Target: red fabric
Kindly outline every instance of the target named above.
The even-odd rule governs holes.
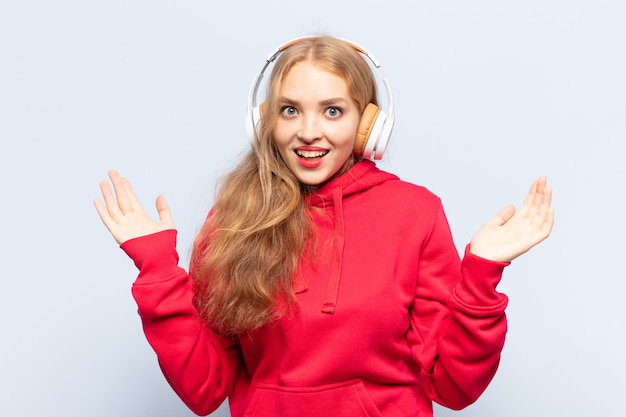
[[[506,296],[495,291],[505,265],[481,259],[466,251],[462,263],[459,259],[440,200],[424,188],[400,181],[397,177],[379,170],[372,161],[362,161],[347,173],[322,187],[317,194],[307,197],[316,226],[318,246],[315,259],[307,259],[295,280],[299,312],[232,341],[201,325],[192,304],[191,284],[186,271],[178,266],[174,231],[167,231],[129,241],[122,246],[141,271],[132,289],[147,338],[156,353],[166,378],[184,402],[197,414],[207,415],[229,397],[232,416],[289,416],[308,417],[332,415],[351,416],[432,416],[432,400],[457,410],[474,402],[491,381],[498,364],[506,333]]]

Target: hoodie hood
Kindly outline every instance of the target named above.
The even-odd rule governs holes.
[[[379,170],[372,160],[360,160],[349,171],[323,185],[313,193],[306,196],[306,201],[309,206],[323,210],[329,213],[333,212],[334,232],[332,251],[332,268],[328,280],[325,298],[321,311],[327,314],[333,314],[336,309],[343,262],[343,257],[345,236],[343,206],[344,200],[355,194],[360,193],[390,180],[398,180],[398,176]],[[301,278],[294,283],[294,291],[299,292],[306,290],[306,284]]]
[[[337,206],[337,203],[341,203],[343,199],[353,194],[362,192],[390,180],[399,180],[397,176],[381,170],[377,168],[374,162],[370,160],[361,160],[354,165],[350,170],[340,176],[333,179],[318,189],[313,193],[306,196],[306,201],[309,206],[325,209],[333,206]],[[340,190],[340,198],[337,202],[337,190]]]

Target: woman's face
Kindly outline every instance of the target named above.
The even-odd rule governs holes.
[[[302,62],[293,66],[283,79],[279,92],[280,111],[273,132],[274,140],[283,160],[300,182],[307,185],[316,186],[330,179],[345,165],[352,154],[360,117],[360,108],[350,97],[346,81],[342,77],[322,69],[311,62]]]

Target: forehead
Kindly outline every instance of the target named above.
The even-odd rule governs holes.
[[[335,94],[348,95],[348,86],[347,82],[342,76],[323,67],[311,61],[303,61],[292,66],[284,76],[280,88],[281,95],[291,93],[323,94],[333,92]]]

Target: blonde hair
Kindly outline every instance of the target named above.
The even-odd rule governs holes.
[[[194,303],[202,319],[221,333],[233,335],[256,329],[290,312],[296,305],[292,284],[293,278],[306,251],[313,250],[311,239],[314,235],[303,196],[311,190],[303,186],[284,163],[274,143],[273,130],[279,111],[278,99],[281,83],[292,67],[299,62],[310,62],[345,79],[352,97],[362,111],[369,102],[377,103],[375,81],[369,66],[354,48],[334,37],[320,36],[301,40],[288,47],[278,58],[270,78],[267,96],[262,116],[258,143],[227,176],[219,189],[213,209],[194,242],[190,271],[194,286]],[[352,158],[346,163],[346,169],[356,161]]]

